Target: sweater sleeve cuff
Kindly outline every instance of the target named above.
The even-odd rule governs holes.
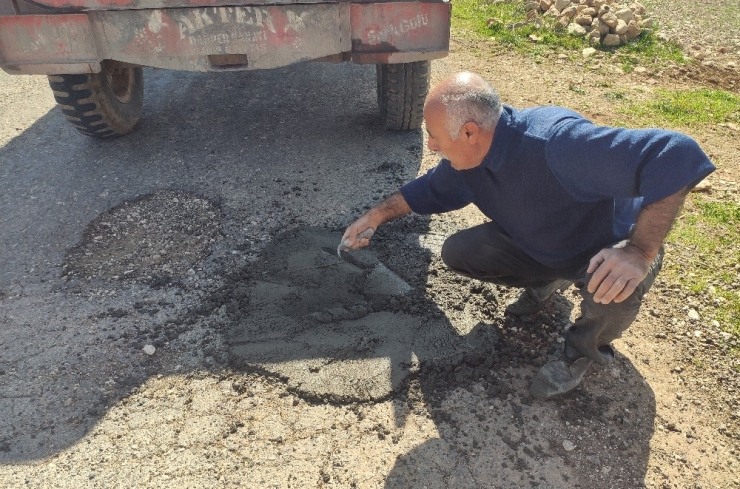
[[[643,173],[643,181],[641,185],[643,196],[642,207],[661,200],[685,188],[691,189],[713,172],[716,168],[698,147],[696,143],[687,139],[688,144],[684,144],[682,165],[674,164],[670,170],[673,174],[673,178],[666,178],[666,167],[660,167],[645,169]]]

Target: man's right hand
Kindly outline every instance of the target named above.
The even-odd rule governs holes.
[[[349,226],[342,237],[342,242],[345,248],[350,249],[356,249],[370,245],[370,237],[361,236],[363,232],[370,229],[374,232],[381,224],[405,215],[409,214],[411,210],[400,191],[397,191],[381,202],[369,210]]]
[[[371,225],[367,216],[367,214],[365,214],[349,226],[342,237],[341,246],[342,250],[356,249],[368,246],[370,242],[370,239],[376,228]]]

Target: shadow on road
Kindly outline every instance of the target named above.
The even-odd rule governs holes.
[[[282,378],[291,390],[311,402],[364,403],[394,398],[429,409],[441,435],[397,460],[387,487],[473,487],[488,476],[492,486],[559,481],[589,473],[629,483],[644,476],[655,406],[651,390],[622,356],[613,370],[591,374],[582,390],[554,403],[533,403],[526,393],[527,383],[557,335],[556,322],[567,320],[568,306],[520,325],[503,315],[504,290],[451,275],[438,260],[439,240],[425,240],[431,222],[418,216],[391,223],[376,234],[371,252],[352,254],[338,265],[324,248],[336,247],[342,229],[368,205],[417,175],[424,145],[421,132],[386,133],[376,115],[374,67],[345,65],[304,65],[265,72],[202,74],[147,71],[145,118],[133,134],[110,142],[79,137],[55,109],[0,150],[0,262],[0,462],[9,463],[42,459],[80,442],[112,405],[124,402],[150,377],[199,371],[250,370]],[[203,232],[208,216],[220,224],[220,233]],[[564,436],[580,448],[569,452]],[[142,351],[147,344],[156,348],[154,356]],[[130,268],[120,266],[124,248]]]

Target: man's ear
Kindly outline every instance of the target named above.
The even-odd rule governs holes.
[[[477,139],[480,129],[478,125],[474,122],[470,121],[464,124],[461,129],[462,134],[469,143],[476,143]]]

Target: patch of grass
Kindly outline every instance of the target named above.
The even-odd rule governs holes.
[[[699,209],[702,209],[703,216],[712,224],[726,226],[734,228],[740,224],[740,206],[733,203],[713,202],[698,202]]]
[[[627,100],[627,97],[624,91],[615,91],[613,92],[605,92],[602,96],[608,100],[613,101],[623,101]]]
[[[492,39],[504,47],[535,58],[554,53],[579,52],[590,45],[585,38],[569,35],[563,28],[557,28],[555,18],[538,15],[537,22],[527,18],[524,0],[453,0],[452,21],[453,28],[470,33],[479,38]],[[668,60],[681,64],[685,61],[679,47],[674,43],[662,41],[652,34],[646,33],[626,45],[618,47],[595,47],[606,56],[614,57],[624,70],[630,72],[638,64],[643,66],[663,63]]]
[[[693,195],[687,202],[683,214],[677,221],[667,241],[672,244],[672,258],[666,262],[665,277],[672,282],[678,283],[693,294],[701,296],[714,305],[711,311],[724,330],[740,338],[740,268],[736,268],[740,262],[740,205],[734,202],[712,201],[706,197]]]
[[[712,123],[716,124],[729,122],[740,123],[740,96],[724,91],[707,89],[674,91],[661,89],[655,92],[655,97],[650,101],[646,103],[628,105],[621,108],[620,113],[629,115],[634,124],[645,126],[672,127],[690,127],[698,125]]]
[[[681,50],[677,44],[670,42],[661,41],[653,34],[644,34],[623,46],[608,49],[619,59],[622,68],[627,72],[631,72],[637,65],[644,65],[659,64],[671,61],[677,64],[685,63],[685,59]]]
[[[699,358],[697,357],[692,360],[693,365],[698,369],[702,370],[706,370],[707,366],[705,362]]]
[[[586,94],[586,90],[583,88],[579,86],[575,85],[570,85],[569,88],[569,90],[581,95],[585,95]]]
[[[540,54],[544,51],[552,51],[558,48],[569,50],[580,50],[584,45],[584,40],[554,31],[554,22],[548,21],[541,25],[527,21],[524,2],[516,0],[494,2],[489,0],[454,0],[453,5],[452,17],[453,26],[475,33],[482,38],[493,39],[500,44],[523,53],[534,54]],[[535,42],[528,36],[536,36],[539,40]]]

